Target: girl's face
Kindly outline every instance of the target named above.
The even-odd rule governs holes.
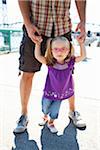
[[[59,39],[52,42],[52,53],[53,57],[58,61],[56,62],[63,64],[65,59],[69,53],[70,50],[69,41],[64,41]]]

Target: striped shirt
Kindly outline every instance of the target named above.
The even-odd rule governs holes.
[[[52,36],[51,35],[53,24],[54,22],[55,33],[54,31],[54,36],[59,36],[69,32],[70,31],[70,27],[71,23],[69,10],[70,8],[70,4],[71,0],[31,0],[31,4],[32,18],[32,22],[37,26],[40,31],[42,35],[44,35],[48,37]]]

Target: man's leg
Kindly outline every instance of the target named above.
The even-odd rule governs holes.
[[[20,133],[24,132],[27,127],[28,121],[27,112],[28,112],[27,108],[30,95],[32,87],[32,80],[35,72],[39,71],[41,67],[41,63],[40,63],[35,59],[34,55],[34,51],[35,45],[28,36],[27,32],[24,26],[23,28],[23,37],[20,45],[20,49],[19,53],[20,51],[19,64],[19,70],[21,70],[23,72],[22,75],[20,82],[20,91],[21,107],[22,107],[21,110],[21,115],[18,121],[17,126],[14,130],[15,133]]]
[[[23,74],[20,81],[20,91],[21,105],[22,110],[21,115],[21,116],[18,121],[17,126],[14,130],[15,133],[20,133],[24,132],[27,127],[28,122],[27,111],[28,113],[27,108],[29,99],[32,87],[32,81],[34,74],[35,73],[29,73],[23,72]]]
[[[22,114],[18,121],[17,126],[14,130],[14,132],[19,133],[20,133],[24,132],[27,127],[28,120],[27,113],[28,112],[27,108],[30,95],[32,87],[32,80],[35,72],[39,71],[41,67],[41,63],[38,61],[37,60],[34,55],[34,51],[35,45],[28,36],[27,32],[25,28],[25,25],[23,28],[23,36],[20,47],[20,51],[19,64],[19,71],[20,69],[23,73],[20,81],[20,90],[21,104],[22,108],[21,112]],[[43,36],[43,42],[41,44],[41,52],[44,56],[45,53],[46,47],[46,42],[48,38]]]
[[[21,100],[22,112],[20,112],[24,115],[27,115],[27,108],[30,95],[32,87],[32,81],[34,74],[35,73],[29,73],[23,72],[22,79],[21,77],[20,84],[20,94]]]

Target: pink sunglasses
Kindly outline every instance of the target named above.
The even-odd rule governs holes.
[[[69,51],[69,49],[67,48],[55,48],[51,50],[56,51],[66,51],[64,50]]]

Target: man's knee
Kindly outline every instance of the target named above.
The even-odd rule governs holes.
[[[28,80],[32,80],[34,75],[34,73],[29,73],[23,72],[22,79],[27,81]]]

